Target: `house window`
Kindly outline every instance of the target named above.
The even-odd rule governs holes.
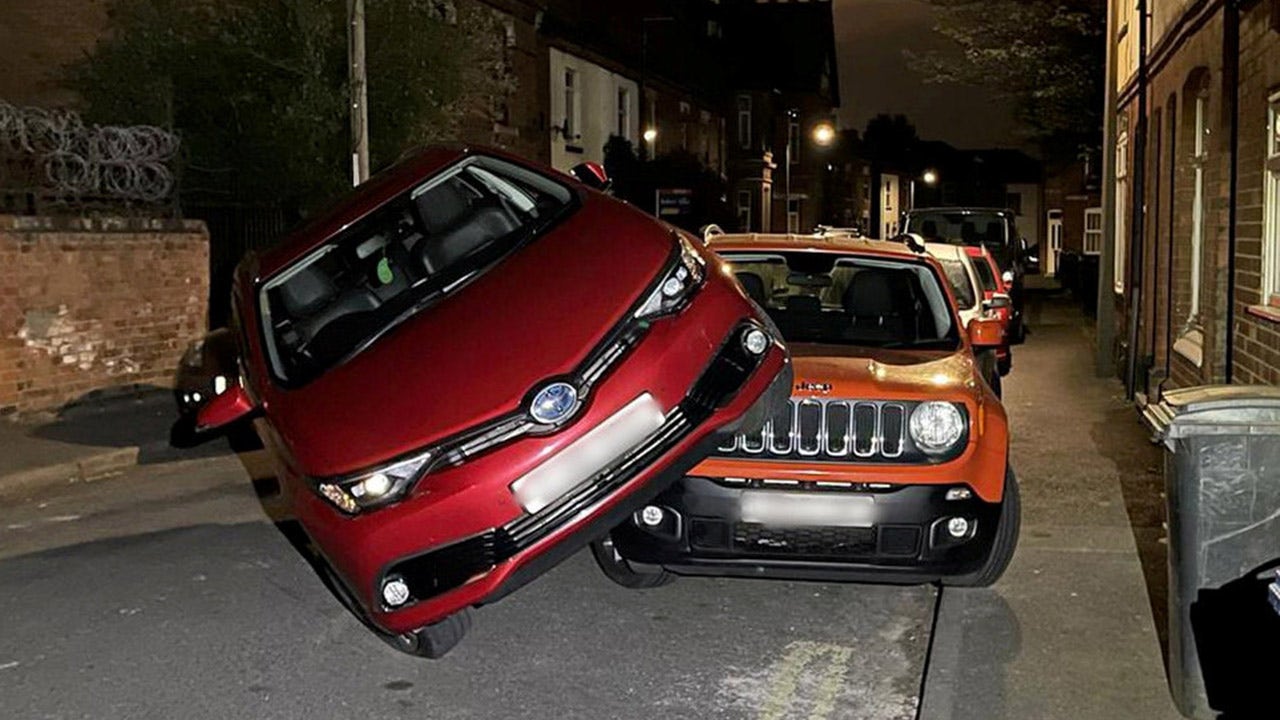
[[[1103,208],[1089,208],[1085,210],[1084,221],[1083,253],[1087,255],[1101,255],[1103,231]]]
[[[801,208],[801,201],[798,199],[789,199],[787,210],[787,232],[794,234],[799,233]]]
[[[1193,171],[1193,184],[1191,232],[1190,302],[1184,332],[1195,328],[1199,322],[1204,232],[1205,178],[1205,166],[1207,158],[1206,134],[1207,130],[1207,96],[1202,93],[1196,97],[1194,106],[1193,147],[1192,165]]]
[[[1267,156],[1264,183],[1264,230],[1262,251],[1264,272],[1263,283],[1263,303],[1275,307],[1280,307],[1280,91],[1270,96],[1268,122]]]
[[[736,209],[738,225],[738,229],[743,232],[749,232],[751,229],[751,203],[752,195],[750,191],[746,190],[741,190],[737,192],[737,204]]]
[[[788,146],[790,164],[799,164],[799,155],[800,145],[799,141],[800,131],[800,126],[798,121],[793,120],[789,123],[788,138]]]
[[[578,72],[573,69],[566,68],[564,72],[564,103],[565,115],[563,123],[563,133],[566,140],[576,139],[578,128],[578,115],[579,107],[578,103],[577,82]]]
[[[617,94],[617,122],[616,135],[627,140],[633,139],[630,132],[631,124],[631,93],[629,88],[625,87],[619,87]]]
[[[1128,231],[1129,223],[1128,166],[1129,157],[1128,148],[1129,139],[1127,129],[1121,131],[1118,137],[1116,148],[1115,213],[1115,230],[1113,256],[1114,288],[1116,293],[1124,293],[1127,250],[1130,240]]]
[[[752,142],[752,97],[745,95],[740,95],[737,99],[737,132],[738,142],[741,148],[750,149]]]

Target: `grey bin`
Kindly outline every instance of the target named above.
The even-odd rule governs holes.
[[[1201,386],[1167,393],[1160,404],[1147,406],[1143,417],[1166,448],[1164,468],[1169,523],[1169,675],[1171,691],[1181,713],[1191,718],[1252,717],[1259,709],[1280,714],[1273,685],[1280,676],[1280,617],[1272,607],[1270,586],[1280,562],[1280,386]]]

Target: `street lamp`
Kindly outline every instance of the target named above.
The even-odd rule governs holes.
[[[828,147],[834,142],[836,134],[834,126],[829,122],[823,121],[814,127],[812,133],[812,137],[815,143],[822,147]]]
[[[643,138],[646,143],[651,144],[656,140],[658,134],[656,129],[652,127],[646,129],[643,133]]]
[[[922,174],[922,179],[925,184],[932,187],[936,185],[939,179],[937,171],[932,169],[928,169]]]

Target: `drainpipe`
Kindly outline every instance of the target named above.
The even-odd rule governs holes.
[[[1133,199],[1131,210],[1132,220],[1129,241],[1129,301],[1127,305],[1128,314],[1126,385],[1126,399],[1132,401],[1136,393],[1138,368],[1137,364],[1139,319],[1141,315],[1145,211],[1145,182],[1148,115],[1147,0],[1138,0],[1137,8],[1138,30],[1138,57],[1137,80],[1138,118],[1135,129],[1133,171],[1134,182],[1131,195]]]
[[[1239,103],[1240,17],[1239,0],[1228,0],[1224,6],[1223,85],[1229,123],[1229,192],[1227,242],[1227,270],[1224,379],[1226,384],[1232,384],[1235,348],[1236,284],[1237,248],[1237,207],[1239,119]]]
[[[1114,376],[1112,348],[1115,332],[1112,258],[1115,245],[1115,153],[1117,124],[1116,67],[1116,39],[1117,25],[1113,6],[1116,0],[1108,3],[1106,63],[1106,80],[1102,169],[1103,242],[1099,259],[1095,343],[1095,374],[1099,377]]]

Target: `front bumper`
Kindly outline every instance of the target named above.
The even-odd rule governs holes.
[[[974,573],[988,560],[996,533],[1002,503],[985,502],[975,494],[964,500],[946,500],[947,491],[955,486],[906,485],[874,490],[853,485],[846,489],[829,489],[810,484],[785,486],[738,480],[731,485],[720,479],[686,477],[652,502],[664,510],[662,523],[651,527],[635,516],[614,530],[614,546],[629,562],[662,567],[679,574],[921,584]],[[831,504],[859,499],[859,526],[792,526],[743,521],[743,495],[749,492],[765,498],[770,493],[816,496]],[[972,528],[962,539],[950,536],[946,521],[955,517],[965,518]]]
[[[341,516],[299,479],[287,483],[298,517],[328,564],[361,606],[366,621],[379,630],[394,635],[432,624],[465,607],[493,602],[527,583],[617,524],[702,460],[775,380],[790,384],[786,354],[777,344],[747,368],[733,362],[747,306],[722,302],[687,308],[686,315],[653,329],[614,373],[597,387],[591,404],[569,430],[552,436],[525,438],[427,478],[409,498],[396,505],[353,517]],[[642,443],[537,513],[526,513],[511,496],[510,484],[641,392],[650,392],[669,408],[665,423]],[[382,603],[381,583],[394,575],[406,581],[413,600],[393,610]],[[728,336],[707,343],[705,327],[733,328]]]

